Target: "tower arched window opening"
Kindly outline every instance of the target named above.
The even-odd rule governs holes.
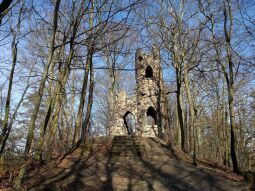
[[[153,76],[153,69],[149,66],[148,66],[145,71],[145,78],[152,78]]]
[[[147,111],[147,125],[152,126],[157,125],[157,115],[155,109],[153,107],[149,107]]]

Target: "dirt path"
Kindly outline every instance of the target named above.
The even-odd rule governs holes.
[[[43,169],[39,172],[33,173],[27,182],[28,190],[45,190],[52,191],[59,190],[100,191],[125,191],[179,191],[185,190],[194,191],[210,191],[215,190],[224,191],[241,191],[250,190],[247,182],[234,181],[208,170],[202,168],[198,168],[181,161],[175,159],[168,150],[164,148],[152,140],[123,137],[118,137],[113,140],[113,144],[109,152],[103,147],[99,149],[93,149],[94,152],[83,153],[79,149],[51,169]],[[34,182],[31,184],[31,179]]]

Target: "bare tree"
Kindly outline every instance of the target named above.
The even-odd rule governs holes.
[[[53,22],[52,36],[50,42],[50,48],[48,54],[48,59],[44,69],[43,75],[40,84],[38,91],[38,95],[37,95],[33,113],[30,121],[28,134],[24,153],[25,157],[28,158],[31,147],[32,142],[34,137],[35,123],[39,110],[42,98],[46,80],[47,78],[49,68],[52,62],[53,57],[54,53],[55,47],[54,48],[57,27],[58,21],[58,14],[59,10],[60,0],[56,0],[54,11]],[[26,164],[21,168],[18,176],[16,180],[15,184],[18,188],[21,186],[21,182],[26,171]]]

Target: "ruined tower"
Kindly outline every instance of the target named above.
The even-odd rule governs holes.
[[[164,130],[164,126],[165,122],[164,115],[165,112],[164,105],[165,100],[163,83],[162,72],[160,64],[160,48],[154,45],[151,52],[149,54],[143,53],[141,49],[137,49],[135,57],[136,85],[135,96],[131,97],[127,97],[125,92],[120,92],[117,97],[115,108],[114,116],[110,124],[109,128],[109,132],[111,136],[118,135],[125,135],[129,134],[142,136],[147,137],[162,137]],[[130,129],[129,120],[125,118],[132,113],[133,117],[131,121],[135,124],[135,128]]]
[[[143,137],[144,136],[158,137],[163,133],[162,124],[163,107],[164,103],[163,88],[163,83],[162,72],[160,64],[160,48],[154,45],[152,49],[151,53],[147,54],[143,53],[141,49],[137,49],[136,54],[136,86],[137,108],[137,121],[138,129]]]

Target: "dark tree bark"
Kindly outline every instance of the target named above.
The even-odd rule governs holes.
[[[82,117],[85,103],[86,93],[88,79],[89,73],[89,64],[90,63],[86,62],[85,72],[83,80],[82,90],[81,93],[80,102],[78,110],[77,117],[75,125],[75,129],[74,133],[73,144],[79,140],[80,136],[80,131],[82,124]]]
[[[45,65],[41,81],[40,82],[39,89],[36,97],[34,109],[31,118],[29,125],[29,129],[28,132],[27,137],[24,154],[25,158],[28,159],[30,150],[31,148],[32,142],[34,138],[35,124],[41,103],[42,98],[46,81],[50,65],[51,65],[54,53],[55,47],[55,41],[56,33],[58,22],[58,16],[59,10],[60,0],[56,0],[54,11],[53,20],[53,26],[51,39],[50,44],[50,48],[48,53],[48,57],[46,65]],[[26,172],[27,164],[26,164],[21,167],[19,174],[15,181],[15,186],[20,189],[21,183],[21,182]]]
[[[0,162],[4,151],[5,145],[9,135],[9,123],[10,109],[10,105],[12,92],[13,80],[16,66],[17,62],[17,57],[18,51],[17,46],[19,42],[19,40],[17,40],[17,35],[20,31],[21,18],[22,12],[22,7],[19,11],[19,15],[18,20],[16,32],[15,30],[14,32],[12,28],[11,31],[13,31],[13,37],[11,46],[12,54],[12,64],[11,71],[9,77],[9,83],[8,88],[6,101],[5,108],[5,113],[3,123],[3,125],[0,137],[0,148],[1,146],[0,155]]]
[[[231,36],[232,32],[233,21],[231,4],[231,0],[225,0],[224,3],[224,11],[223,9],[224,15],[224,28],[226,44],[227,59],[228,65],[228,75],[225,71],[225,76],[227,84],[228,94],[229,116],[230,114],[230,152],[233,165],[233,171],[236,173],[240,173],[240,171],[238,165],[236,153],[235,136],[234,129],[235,123],[234,102],[234,64],[232,60],[232,59]]]
[[[93,64],[92,57],[91,55],[90,68],[90,81],[89,94],[87,107],[85,119],[83,122],[82,126],[81,139],[81,143],[84,143],[87,139],[88,138],[89,126],[91,115],[91,111],[93,102],[93,98],[94,82],[94,77]]]
[[[88,77],[91,69],[90,67],[92,66],[92,62],[94,51],[93,47],[92,47],[88,49],[87,59],[86,60],[85,73],[84,75],[82,89],[80,98],[80,102],[78,111],[77,118],[75,125],[75,129],[73,141],[73,144],[79,140],[81,135],[82,122],[82,118],[85,102],[86,95],[87,91],[86,92],[88,81]]]

